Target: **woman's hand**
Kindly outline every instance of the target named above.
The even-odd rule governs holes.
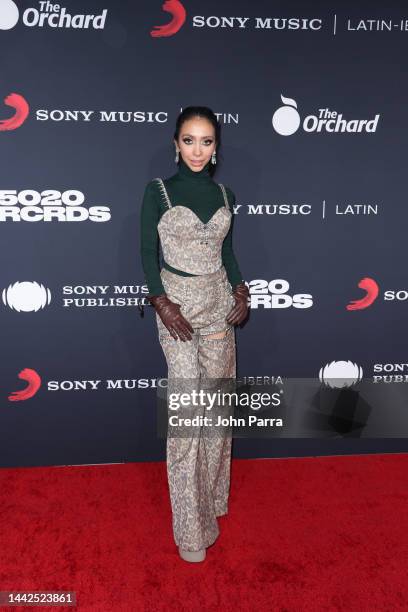
[[[158,296],[146,296],[150,303],[152,303],[160,317],[163,323],[175,340],[181,339],[182,341],[191,340],[192,338],[191,333],[195,333],[190,323],[185,318],[180,311],[181,305],[171,301],[164,292]]]
[[[233,291],[233,295],[235,299],[235,304],[228,314],[226,318],[227,323],[232,324],[239,324],[246,318],[249,308],[248,304],[249,290],[246,284],[243,282],[235,286]]]

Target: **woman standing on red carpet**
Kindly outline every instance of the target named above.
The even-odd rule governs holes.
[[[178,171],[167,179],[155,178],[146,185],[141,212],[141,259],[149,294],[146,299],[155,307],[158,338],[167,362],[169,389],[191,388],[214,389],[214,379],[221,382],[236,379],[236,350],[234,325],[241,323],[247,317],[249,290],[242,277],[232,247],[232,225],[235,197],[231,189],[213,180],[220,137],[220,125],[211,108],[197,106],[185,108],[177,119],[174,140]],[[173,533],[181,557],[187,561],[197,562],[205,560],[207,547],[214,543],[219,534],[217,517],[227,513],[230,482],[231,440],[230,428],[204,435],[202,427],[190,426],[167,438],[167,471],[172,511]],[[198,409],[190,407],[189,417],[208,413],[202,404]],[[164,263],[160,270],[157,256],[159,240],[163,251]]]

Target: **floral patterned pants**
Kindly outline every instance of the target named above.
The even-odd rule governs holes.
[[[172,301],[181,304],[181,311],[194,329],[193,339],[184,342],[173,338],[156,312],[159,340],[168,365],[168,392],[193,390],[231,391],[236,378],[236,356],[235,329],[224,320],[235,302],[225,269],[223,267],[213,273],[191,277],[180,276],[162,268],[161,273],[163,285],[168,296]],[[185,550],[196,551],[209,546],[217,539],[219,532],[217,517],[227,513],[230,481],[231,447],[232,439],[230,426],[212,427],[206,432],[200,424],[180,429],[173,435],[167,435],[167,471],[172,513],[173,533],[176,544]],[[199,406],[183,409],[183,416],[195,417],[207,414],[207,402],[201,402]],[[211,414],[215,422],[218,414],[230,414],[222,408]],[[224,337],[212,338],[207,336],[226,330]],[[175,413],[168,409],[169,416]]]

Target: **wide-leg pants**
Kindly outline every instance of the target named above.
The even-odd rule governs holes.
[[[162,268],[161,277],[166,293],[171,300],[181,305],[181,311],[194,329],[193,339],[184,342],[173,338],[156,312],[159,340],[168,365],[168,389],[178,387],[185,378],[185,384],[211,389],[211,380],[236,379],[236,357],[235,328],[226,322],[226,317],[235,302],[224,265],[214,273],[190,277],[181,276]],[[167,436],[167,471],[172,513],[173,534],[176,544],[185,550],[196,551],[209,546],[217,539],[219,532],[217,517],[227,513],[230,484],[231,446],[232,439],[230,427],[218,428],[217,434],[203,434],[203,427],[191,427],[186,436]],[[226,330],[223,338],[209,338],[208,336]],[[205,414],[205,405],[194,411],[194,415]]]

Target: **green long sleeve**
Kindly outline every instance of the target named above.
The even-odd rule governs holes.
[[[227,273],[228,279],[232,287],[242,282],[243,281],[241,272],[238,265],[233,249],[232,242],[232,236],[234,221],[234,214],[231,220],[231,224],[227,235],[224,240],[222,247],[222,261]],[[233,212],[233,207],[235,203],[235,194],[226,186],[227,197],[231,212]]]
[[[157,229],[157,225],[160,219],[161,215],[159,196],[157,192],[157,187],[154,181],[150,181],[146,186],[142,202],[140,220],[140,238],[142,267],[145,275],[145,282],[148,287],[150,295],[159,295],[165,292],[161,279],[159,261],[159,237]]]
[[[159,295],[165,292],[160,276],[159,253],[160,242],[157,225],[167,208],[159,188],[157,181],[151,180],[145,187],[141,208],[140,221],[140,247],[142,266],[150,295]],[[179,170],[175,175],[163,181],[173,207],[179,201],[193,210],[201,220],[205,223],[209,220],[218,208],[225,205],[222,193],[217,183],[208,176],[208,165],[203,171],[195,173],[191,170],[181,161]],[[225,267],[228,279],[232,287],[239,283],[243,280],[232,246],[232,236],[234,216],[232,216],[230,227],[222,246],[222,262]],[[235,202],[235,194],[226,186],[227,200],[232,213]],[[196,276],[186,272],[172,268],[172,271],[183,276]]]

